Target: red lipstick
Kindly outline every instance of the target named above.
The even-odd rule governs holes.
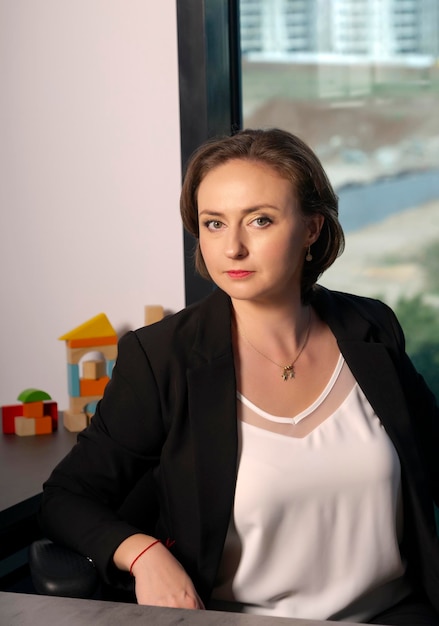
[[[229,277],[233,279],[242,279],[247,277],[254,273],[253,272],[244,270],[230,270],[226,272]]]

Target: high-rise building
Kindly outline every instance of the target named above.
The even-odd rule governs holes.
[[[241,41],[243,55],[251,59],[272,61],[293,59],[299,57],[315,58],[330,57],[332,61],[349,57],[361,61],[390,62],[419,59],[428,57],[435,61],[439,55],[439,0],[241,0]]]

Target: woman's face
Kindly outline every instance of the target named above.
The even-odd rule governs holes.
[[[202,181],[198,191],[199,239],[201,252],[212,280],[233,299],[269,303],[286,299],[291,300],[292,294],[300,296],[301,274],[307,247],[318,238],[323,220],[321,216],[305,217],[302,213],[292,185],[287,179],[283,178],[273,169],[262,162],[234,159],[211,170]]]

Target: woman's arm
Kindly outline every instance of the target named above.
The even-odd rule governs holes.
[[[53,471],[44,488],[40,517],[43,530],[48,537],[92,558],[104,579],[111,583],[118,577],[113,561],[113,555],[120,544],[129,537],[138,533],[140,529],[119,518],[118,510],[128,494],[141,477],[158,463],[166,434],[163,426],[160,401],[155,379],[147,358],[134,333],[130,333],[119,341],[118,358],[111,379],[89,427],[78,436],[78,443]],[[148,494],[144,493],[142,505],[148,507]]]
[[[203,604],[195,589],[191,580],[181,565],[161,542],[150,536],[142,534],[135,534],[123,541],[114,553],[114,563],[118,569],[130,572],[135,578],[135,590],[138,603],[141,604],[191,609],[204,609]]]

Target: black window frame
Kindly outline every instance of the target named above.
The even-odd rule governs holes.
[[[182,173],[184,172],[189,158],[193,151],[206,140],[215,136],[232,134],[242,127],[241,63],[240,54],[239,0],[176,0],[178,41],[181,152]],[[212,283],[200,277],[195,271],[193,260],[195,239],[184,230],[184,265],[186,306],[192,304],[210,293],[213,287]]]

